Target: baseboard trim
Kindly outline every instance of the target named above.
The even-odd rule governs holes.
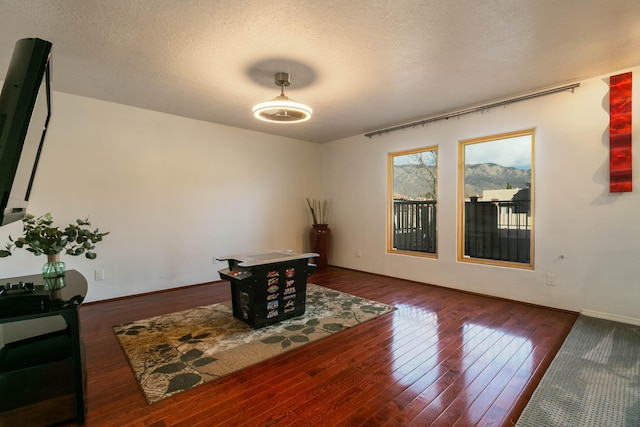
[[[150,295],[169,292],[191,287],[210,285],[225,282],[222,280],[216,280],[214,281],[195,284],[178,286],[171,288],[162,289],[145,292],[141,293],[122,296],[109,298],[87,302],[83,302],[82,306],[96,304],[106,302],[111,302],[144,296],[148,296]],[[2,427],[1,423],[0,427]]]
[[[640,319],[631,317],[618,315],[614,314],[595,311],[586,309],[583,309],[579,312],[583,315],[596,318],[624,323],[640,326]]]

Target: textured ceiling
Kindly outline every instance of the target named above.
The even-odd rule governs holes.
[[[60,91],[236,127],[321,143],[356,135],[465,106],[568,83],[640,64],[640,0],[403,0],[375,1],[284,0],[276,1],[250,0],[0,0],[0,80],[4,76],[16,40],[35,36],[53,42],[53,89]],[[273,124],[256,121],[251,114],[252,105],[279,95],[272,76],[279,71],[291,73],[292,85],[284,91],[291,98],[308,104],[315,110],[311,121],[297,124]]]

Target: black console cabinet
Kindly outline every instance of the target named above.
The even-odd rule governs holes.
[[[304,314],[306,301],[306,278],[315,271],[316,265],[308,263],[309,258],[318,257],[317,253],[308,253],[302,254],[287,250],[253,255],[236,255],[217,258],[221,260],[227,260],[229,265],[227,269],[219,270],[220,277],[230,281],[232,297],[233,315],[253,327],[260,328],[294,317]]]
[[[32,282],[36,291],[30,292],[20,289],[11,290],[0,296],[0,323],[20,322],[60,315],[66,323],[66,329],[30,337],[7,344],[0,350],[0,427],[12,425],[48,425],[74,419],[80,424],[85,423],[85,384],[84,353],[80,333],[78,310],[87,292],[87,281],[79,272],[73,270],[66,272],[66,285],[61,291],[48,291],[44,289],[41,274],[28,276],[0,279],[0,285]]]

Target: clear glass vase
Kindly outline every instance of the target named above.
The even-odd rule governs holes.
[[[52,255],[47,255],[47,263],[44,264],[42,268],[44,285],[46,289],[53,290],[57,290],[62,289],[65,285],[64,279],[65,277],[65,263],[60,260],[60,253]]]

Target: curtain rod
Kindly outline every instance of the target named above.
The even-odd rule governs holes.
[[[569,90],[573,93],[575,88],[579,87],[581,83],[576,83],[555,88],[540,91],[524,95],[514,97],[498,101],[491,102],[481,105],[458,110],[433,116],[420,120],[409,123],[383,129],[367,133],[364,136],[371,139],[372,137],[412,127],[423,126],[428,123],[443,120],[489,109],[535,98]]]

